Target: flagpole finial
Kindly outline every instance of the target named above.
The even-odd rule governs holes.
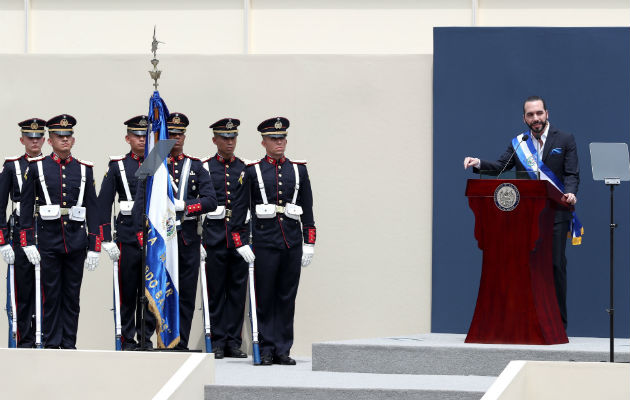
[[[153,39],[152,42],[151,51],[153,54],[153,59],[150,61],[153,66],[153,70],[148,72],[154,81],[153,85],[156,91],[159,84],[158,83],[162,71],[157,69],[157,64],[158,66],[159,61],[156,54],[158,49],[158,44],[163,42],[156,40],[156,26],[154,25]]]

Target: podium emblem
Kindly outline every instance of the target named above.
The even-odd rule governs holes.
[[[518,205],[520,198],[520,194],[516,186],[510,183],[502,183],[495,189],[494,196],[494,200],[495,204],[500,210],[505,211],[511,211],[515,209]]]

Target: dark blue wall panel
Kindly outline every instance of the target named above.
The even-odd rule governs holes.
[[[590,142],[627,142],[630,130],[630,31],[626,28],[435,28],[434,33],[434,175],[432,332],[467,332],[474,311],[481,269],[481,253],[473,236],[474,218],[464,195],[466,180],[475,177],[470,170],[464,172],[462,162],[467,155],[495,160],[506,148],[512,138],[527,129],[522,120],[522,102],[528,95],[539,95],[546,99],[552,124],[575,135],[579,151],[581,178],[577,211],[585,228],[582,246],[567,245],[569,336],[608,336],[609,270],[609,190],[603,183],[593,181],[588,146]],[[629,337],[630,287],[630,196],[629,183],[623,183],[615,192],[617,229],[616,234],[616,337]]]

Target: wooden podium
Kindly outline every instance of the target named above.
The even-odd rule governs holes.
[[[568,339],[562,323],[555,291],[552,261],[552,238],[555,210],[569,206],[562,199],[563,194],[549,182],[537,180],[500,180],[470,179],[467,184],[466,195],[475,217],[475,237],[483,254],[483,265],[476,307],[466,340],[467,343],[554,344],[568,343]],[[519,201],[511,211],[502,211],[503,204],[495,199],[495,192],[499,190],[508,204],[515,194]]]

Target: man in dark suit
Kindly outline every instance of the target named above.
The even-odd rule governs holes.
[[[465,157],[464,162],[464,168],[473,167],[474,172],[485,171],[492,171],[497,172],[510,169],[515,167],[517,171],[541,172],[541,180],[550,174],[556,177],[555,185],[564,192],[564,200],[569,204],[574,205],[577,201],[576,195],[579,183],[579,165],[575,140],[572,134],[560,131],[549,123],[547,107],[543,99],[537,96],[531,96],[525,100],[523,107],[523,119],[529,128],[527,132],[516,137],[498,160],[494,162],[482,160],[474,157]],[[567,322],[566,293],[567,290],[565,246],[572,216],[571,212],[567,210],[558,210],[555,216],[553,238],[553,264],[556,293],[563,323],[566,330]],[[552,172],[545,174],[545,166]],[[536,152],[528,152],[532,147]],[[550,177],[552,182],[555,177]],[[514,154],[517,149],[520,151]]]

